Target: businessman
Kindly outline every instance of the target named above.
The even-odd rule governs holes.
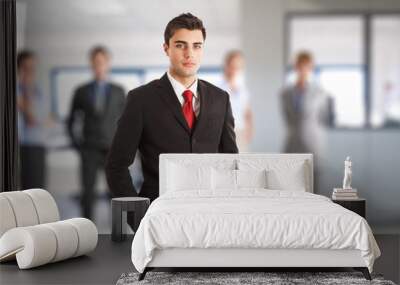
[[[72,144],[79,153],[81,160],[81,173],[82,195],[81,199],[82,215],[87,218],[91,218],[93,214],[93,207],[95,204],[97,196],[94,189],[99,170],[103,169],[106,157],[110,147],[115,132],[117,121],[121,115],[124,105],[125,98],[124,91],[120,86],[111,82],[109,77],[110,61],[110,53],[104,46],[96,46],[89,52],[89,58],[93,73],[93,80],[77,88],[74,94],[67,123],[68,131]],[[78,133],[77,129],[84,129]]]
[[[237,153],[238,149],[235,142],[234,123],[228,93],[209,83],[197,78],[197,74],[202,58],[206,32],[201,20],[188,13],[177,16],[168,23],[165,30],[163,48],[170,61],[169,70],[159,79],[130,91],[128,95],[124,111],[119,121],[106,164],[106,177],[112,194],[117,197],[137,195],[129,175],[128,166],[132,164],[137,148],[141,155],[144,180],[139,196],[148,197],[152,201],[159,196],[159,154],[164,153]]]

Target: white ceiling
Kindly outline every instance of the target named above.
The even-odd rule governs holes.
[[[25,2],[27,6],[26,22],[27,24],[26,33],[60,33],[67,32],[82,33],[103,31],[116,31],[127,30],[134,32],[143,33],[143,31],[151,33],[158,33],[165,28],[165,26],[169,20],[181,13],[190,12],[202,19],[206,28],[214,33],[220,33],[225,34],[231,32],[237,33],[240,26],[240,0],[149,0],[145,1],[131,0],[17,0],[17,2]]]

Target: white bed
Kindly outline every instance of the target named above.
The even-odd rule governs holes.
[[[366,278],[370,278],[374,260],[381,254],[366,220],[322,196],[313,194],[313,163],[311,154],[162,154],[160,158],[160,197],[151,204],[136,233],[132,245],[132,261],[136,269],[142,273],[141,280],[149,269],[157,267],[347,267],[358,268],[362,270]],[[206,183],[209,167],[212,167],[211,186]],[[230,174],[235,175],[235,189],[229,185]],[[259,178],[264,172],[267,183],[262,186]],[[195,174],[191,172],[194,168],[198,170]]]

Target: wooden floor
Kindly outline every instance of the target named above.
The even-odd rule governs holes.
[[[15,261],[1,264],[0,267],[0,285],[17,284],[115,284],[122,273],[135,271],[131,262],[130,255],[132,235],[125,242],[117,243],[111,241],[110,235],[100,235],[98,245],[95,251],[88,255],[28,270],[19,270]],[[383,274],[385,278],[393,281],[399,284],[400,265],[399,261],[400,257],[400,235],[376,235],[376,239],[382,252],[382,256],[375,262],[374,272]]]

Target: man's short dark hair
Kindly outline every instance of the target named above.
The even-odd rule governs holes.
[[[190,13],[184,13],[172,19],[167,25],[164,34],[164,38],[165,44],[169,44],[170,39],[178,29],[199,30],[201,30],[203,36],[203,40],[207,39],[206,38],[206,31],[201,20],[195,16]]]
[[[33,51],[29,50],[22,50],[18,52],[17,57],[17,69],[20,69],[22,65],[26,60],[31,59],[36,57],[35,53]]]
[[[92,60],[99,54],[102,54],[107,57],[111,56],[109,51],[105,46],[101,45],[97,45],[93,47],[92,47],[89,53],[89,57],[91,61]]]

